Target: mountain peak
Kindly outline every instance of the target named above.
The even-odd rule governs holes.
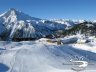
[[[10,8],[9,11],[16,11],[14,12],[18,11],[14,8]]]
[[[10,22],[14,22],[22,20],[24,21],[29,20],[36,20],[37,21],[41,19],[33,17],[32,17],[14,8],[10,8],[9,10],[1,15],[1,18],[5,20],[5,22],[8,22],[6,23]]]
[[[12,10],[16,11],[16,9],[15,8],[11,8],[8,10]]]
[[[9,11],[10,12],[14,11],[12,12],[16,13],[22,13],[22,12],[14,8],[10,8]]]

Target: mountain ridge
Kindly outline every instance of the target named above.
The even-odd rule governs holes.
[[[15,10],[17,9],[12,8],[11,9],[0,16],[0,26],[1,24],[3,28],[4,25],[4,30],[1,32],[0,32],[2,36],[2,32],[3,34],[4,32],[3,36],[4,34],[8,35],[5,37],[13,38],[13,37],[28,38],[26,37],[31,38],[37,38],[44,37],[49,34],[52,34],[55,30],[64,29],[65,25],[61,25],[55,22],[47,21],[49,20],[44,20],[44,24],[42,21],[43,20],[38,18],[32,17],[20,11]]]
[[[83,23],[90,23],[90,21],[82,20],[75,20],[77,21],[73,20],[74,21],[70,20],[66,20],[62,19],[52,20],[41,19],[33,17],[30,16],[20,11],[13,8],[10,8],[8,11],[0,15],[0,38],[4,40],[8,39],[17,38],[33,38],[37,39],[40,38],[48,36],[46,35],[51,35],[55,33],[57,32],[55,31],[61,30],[70,29],[70,28],[75,26],[76,25]],[[91,23],[95,23],[95,21],[92,22],[91,20]]]

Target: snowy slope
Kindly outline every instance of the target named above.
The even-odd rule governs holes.
[[[2,68],[2,66],[7,69],[2,69],[0,68],[0,72],[4,71],[5,72],[5,71],[10,72],[74,72],[72,69],[71,71],[72,65],[70,61],[70,59],[75,59],[75,56],[83,57],[84,59],[85,60],[92,64],[95,64],[93,65],[89,65],[86,69],[87,72],[95,72],[96,60],[96,53],[94,53],[92,52],[79,49],[76,49],[70,45],[66,45],[62,46],[54,45],[49,44],[40,42],[31,42],[27,41],[27,42],[0,42],[0,63],[3,64],[5,64],[1,66]],[[95,71],[90,71],[90,70],[94,70]],[[7,50],[4,49],[6,48]],[[87,57],[86,55],[87,53]],[[83,72],[82,70],[81,72]]]
[[[1,28],[0,29],[4,27],[3,26],[5,27],[5,34],[7,29],[7,31],[9,31],[10,36],[7,36],[11,38],[15,36],[14,35],[18,37],[30,37],[34,38],[39,37],[43,37],[49,34],[52,34],[54,31],[59,30],[63,30],[65,27],[66,26],[55,22],[51,22],[48,20],[43,20],[45,21],[44,23],[42,19],[41,19],[33,17],[30,16],[20,11],[16,10],[12,8],[10,9],[6,12],[0,15],[0,24]],[[20,34],[15,34],[18,33]]]
[[[9,37],[7,39],[15,37],[24,38],[34,38],[38,39],[36,38],[46,37],[46,35],[48,35],[52,34],[58,30],[61,30],[68,29],[76,25],[77,24],[83,23],[87,21],[83,20],[69,20],[59,19],[49,20],[41,19],[33,17],[30,16],[20,11],[13,8],[9,9],[6,13],[5,11],[4,13],[0,15],[0,33],[1,33],[5,34],[4,33],[8,36],[5,37]]]
[[[55,22],[66,25],[68,27],[73,26],[77,24],[83,23],[87,20],[75,20],[63,19],[55,19],[51,20],[51,21]]]
[[[0,22],[0,35],[5,29],[5,28]]]

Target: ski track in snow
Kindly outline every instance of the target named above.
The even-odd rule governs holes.
[[[28,42],[12,43],[14,42],[10,43],[6,46],[9,47],[11,48],[9,48],[6,50],[1,50],[0,61],[0,63],[2,63],[6,65],[10,68],[7,72],[75,72],[71,70],[71,66],[68,65],[68,66],[62,64],[65,64],[69,62],[70,58],[71,58],[75,55],[78,54],[79,56],[82,55],[80,56],[84,55],[82,53],[83,52],[79,50],[81,53],[80,52],[79,54],[77,49],[77,51],[73,49],[69,46],[65,45],[66,46],[61,46],[51,45],[45,44],[41,42],[42,43],[29,42]],[[95,70],[93,71],[89,69],[90,70],[86,71],[88,70],[82,71],[81,72],[95,72]],[[14,45],[14,46],[12,49],[11,46],[9,45]],[[96,63],[93,59],[93,61],[92,60],[90,61],[94,62]],[[4,46],[0,46],[1,49]],[[91,67],[90,65],[87,69],[90,67]],[[22,44],[19,46],[17,45]],[[93,55],[92,58],[94,58]],[[0,43],[2,45],[1,43],[3,42]]]

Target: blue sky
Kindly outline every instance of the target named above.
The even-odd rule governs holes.
[[[59,18],[70,19],[88,19],[86,20],[90,19],[93,20],[91,19],[96,19],[96,0],[0,0],[0,13],[4,13],[3,12],[8,10],[10,8],[15,8],[20,10],[23,11],[23,12],[28,14],[34,17],[36,17],[46,19],[58,18],[61,19]]]

